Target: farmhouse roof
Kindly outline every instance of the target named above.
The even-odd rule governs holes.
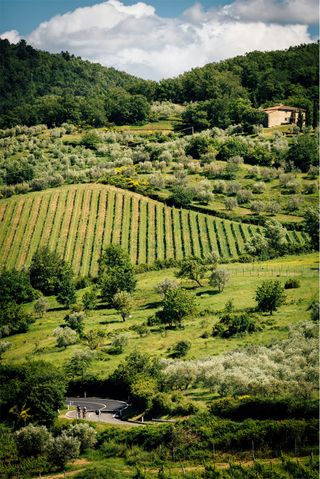
[[[305,109],[291,106],[286,106],[281,104],[279,105],[275,105],[277,106],[269,107],[262,110],[266,112],[273,111],[281,111],[281,110],[299,112],[300,110],[305,111],[303,110]]]

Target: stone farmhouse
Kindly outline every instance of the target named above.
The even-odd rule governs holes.
[[[289,106],[281,105],[276,106],[267,108],[262,110],[267,114],[267,127],[271,127],[280,125],[285,124],[297,124],[300,111],[302,115],[303,125],[305,121],[305,110],[301,108]]]

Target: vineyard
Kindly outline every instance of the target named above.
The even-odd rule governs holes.
[[[118,243],[129,253],[134,264],[152,264],[159,260],[175,259],[179,260],[186,256],[206,257],[213,250],[225,259],[238,257],[244,250],[244,243],[259,230],[259,227],[225,220],[192,211],[168,207],[163,204],[137,194],[98,184],[85,184],[58,188],[14,197],[0,201],[0,254],[2,267],[21,269],[29,265],[34,252],[42,245],[56,251],[71,264],[75,273],[82,276],[97,274],[97,261],[103,248],[111,243]],[[289,230],[288,237],[289,241],[296,244],[303,244],[306,238],[303,232]]]

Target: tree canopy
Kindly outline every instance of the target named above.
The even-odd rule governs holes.
[[[213,126],[225,128],[232,124],[241,124],[245,130],[263,122],[265,115],[258,107],[283,102],[307,108],[307,124],[313,125],[317,124],[318,78],[318,47],[316,43],[292,47],[287,50],[268,52],[253,52],[214,64],[209,64],[192,70],[172,79],[165,79],[158,82],[144,80],[122,72],[83,60],[68,53],[52,54],[34,49],[23,40],[14,45],[5,40],[0,40],[0,54],[3,59],[0,66],[0,127],[8,127],[20,124],[32,125],[42,123],[52,126],[66,122],[97,127],[111,124],[136,124],[148,120],[151,101],[171,101],[177,103],[190,103],[183,115],[183,128],[194,128],[200,130]]]
[[[0,382],[2,386],[0,391],[1,417],[7,420],[14,420],[16,424],[23,424],[27,420],[41,424],[51,424],[59,412],[57,410],[63,406],[66,386],[64,376],[56,367],[49,363],[42,361],[35,361],[20,365],[0,366]]]

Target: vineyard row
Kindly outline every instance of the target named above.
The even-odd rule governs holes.
[[[244,243],[261,228],[255,226],[228,221],[192,211],[167,207],[163,204],[135,194],[100,185],[80,185],[56,190],[50,190],[29,195],[19,196],[0,202],[0,244],[1,266],[20,269],[29,265],[33,254],[40,246],[48,246],[70,262],[77,275],[95,275],[97,271],[97,261],[103,248],[111,243],[119,244],[129,253],[134,264],[153,264],[156,260],[181,259],[186,256],[206,257],[214,250],[223,258],[237,258],[244,250]],[[306,238],[304,233],[299,231],[288,231],[288,239],[295,244],[303,244]]]

